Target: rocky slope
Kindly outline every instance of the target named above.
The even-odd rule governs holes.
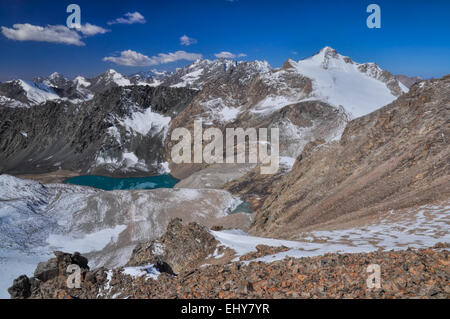
[[[31,278],[24,275],[17,278],[8,290],[12,298],[450,298],[450,291],[448,285],[450,274],[448,266],[448,245],[440,244],[428,249],[352,254],[328,254],[324,256],[305,258],[288,258],[268,263],[260,261],[250,261],[258,257],[284,250],[262,245],[257,247],[257,252],[240,257],[242,262],[230,262],[223,251],[220,256],[211,256],[217,242],[205,228],[194,223],[182,227],[181,220],[173,220],[169,225],[166,233],[161,238],[139,246],[135,249],[127,266],[109,270],[104,268],[90,269],[86,258],[77,253],[70,254],[57,251],[54,258],[39,264]],[[66,283],[68,276],[66,269],[69,264],[77,264],[81,270],[81,288],[68,288]],[[368,276],[367,267],[371,264],[380,265],[381,275],[381,288],[368,288],[367,283]]]
[[[107,92],[97,94],[90,101],[74,104],[68,101],[47,101],[46,103],[28,108],[18,108],[0,107],[0,171],[16,174],[49,172],[59,169],[75,171],[80,173],[125,174],[144,174],[149,175],[164,171],[165,156],[163,147],[170,121],[174,117],[189,104],[197,92],[183,88],[131,86],[110,88]]]
[[[350,219],[357,214],[362,215],[375,214],[382,211],[394,210],[448,199],[450,194],[450,151],[448,137],[450,133],[450,76],[437,80],[432,80],[413,85],[409,93],[402,96],[392,103],[370,114],[351,121],[347,126],[340,141],[326,144],[318,143],[306,148],[298,158],[291,172],[285,176],[274,192],[268,196],[256,217],[252,229],[252,233],[289,238],[296,238],[302,228],[325,223],[335,219]]]
[[[202,117],[204,128],[212,126],[220,128],[223,133],[227,127],[236,128],[280,128],[280,154],[283,162],[290,166],[306,144],[317,139],[328,141],[339,139],[347,122],[352,118],[367,114],[390,102],[408,90],[404,85],[397,81],[393,75],[373,63],[359,64],[346,57],[330,47],[326,47],[310,58],[299,61],[287,60],[282,68],[270,68],[266,63],[256,62],[241,62],[236,64],[224,63],[224,69],[220,76],[210,78],[202,84],[202,89],[186,109],[175,118],[170,128],[169,132],[178,127],[185,127],[192,130],[194,120]],[[185,178],[198,171],[204,169],[206,165],[188,165],[171,163],[172,174],[179,178]],[[167,139],[167,149],[171,148],[174,143]]]
[[[413,84],[420,82],[424,80],[420,77],[416,76],[412,77],[410,77],[403,75],[395,75],[395,78],[405,86],[409,89]]]
[[[60,99],[60,96],[56,94],[54,89],[42,83],[32,83],[21,80],[14,80],[0,84],[0,105],[12,108],[19,107],[27,107],[44,103],[47,101]]]

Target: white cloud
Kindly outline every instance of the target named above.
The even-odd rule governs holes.
[[[197,40],[193,38],[188,37],[187,35],[182,35],[184,36],[180,37],[180,44],[183,45],[188,46],[194,44],[198,43],[197,42]]]
[[[112,62],[119,65],[132,66],[144,66],[151,65],[152,61],[149,57],[137,52],[130,50],[125,50],[127,51],[122,51],[119,57],[107,57],[103,58],[103,61],[107,61]]]
[[[190,53],[183,51],[177,51],[173,53],[166,53],[168,54],[162,53],[158,54],[158,56],[152,58],[157,60],[159,63],[157,64],[160,64],[178,61],[179,60],[183,60],[194,61],[203,58],[201,54],[194,53]]]
[[[163,64],[183,60],[193,61],[202,58],[201,54],[194,53],[190,53],[183,51],[177,51],[173,53],[161,53],[156,56],[149,57],[135,51],[129,50],[125,50],[127,51],[122,51],[118,57],[106,57],[102,60],[112,62],[119,65],[132,66],[149,66]]]
[[[26,23],[24,24],[14,24],[12,29],[2,26],[1,29],[2,34],[9,39],[19,41],[34,41],[41,42],[60,43],[79,46],[83,46],[86,44],[81,40],[84,36],[86,37],[98,34],[103,34],[109,31],[101,27],[87,23],[81,26],[77,29],[69,29],[68,27],[61,25],[48,25],[44,27]]]
[[[231,59],[242,57],[246,57],[247,55],[243,53],[238,54],[234,54],[230,52],[224,51],[221,52],[216,54],[215,53],[216,58],[220,58]]]
[[[20,41],[35,41],[42,42],[61,43],[80,46],[84,46],[86,44],[81,41],[81,35],[74,30],[61,25],[49,25],[44,27],[40,26],[37,26],[26,23],[27,24],[14,24],[13,28],[9,28],[2,26],[2,34],[9,39]]]
[[[124,16],[108,22],[108,25],[119,24],[135,24],[137,23],[142,24],[146,23],[146,21],[143,15],[138,12],[129,12],[125,14],[124,15]]]
[[[93,25],[89,23],[87,23],[76,29],[81,32],[83,35],[88,36],[92,36],[98,34],[103,34],[110,31],[99,26]]]

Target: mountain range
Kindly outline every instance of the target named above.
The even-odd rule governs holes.
[[[182,68],[178,68],[174,72],[160,71],[155,70],[138,72],[130,75],[123,75],[111,69],[93,78],[86,78],[82,76],[78,76],[71,80],[56,72],[46,77],[37,77],[33,81],[15,80],[3,82],[0,86],[0,93],[2,104],[11,107],[36,105],[51,100],[62,99],[77,102],[88,100],[92,98],[94,94],[104,91],[112,87],[136,85],[154,86],[185,87],[200,90],[207,83],[236,68],[242,63],[247,64],[246,70],[250,78],[254,72],[263,74],[273,70],[266,61],[255,61],[251,63],[224,59],[212,60],[197,60],[192,64]],[[312,75],[308,70],[309,64],[313,68],[319,66],[325,70],[339,69],[344,70],[346,66],[353,64],[363,72],[386,83],[391,81],[392,91],[398,94],[398,89],[390,74],[382,70],[375,63],[355,64],[350,58],[341,56],[333,48],[325,47],[320,52],[310,59],[302,60],[298,69],[297,62],[290,59],[286,61],[282,69],[291,66],[297,66],[298,72],[307,77],[309,73],[311,79],[315,79],[318,74]],[[411,78],[403,75],[394,76],[403,91],[422,78],[416,77]]]
[[[205,127],[213,125],[222,129],[229,125],[236,127],[280,127],[281,163],[291,166],[304,145],[318,137],[328,141],[339,138],[348,120],[371,112],[395,99],[408,90],[396,77],[372,63],[359,64],[326,46],[311,58],[299,61],[287,60],[281,68],[271,68],[266,61],[199,60],[172,73],[152,71],[125,76],[113,70],[89,79],[79,76],[70,81],[56,72],[45,78],[38,77],[32,82],[17,80],[0,83],[0,138],[1,160],[0,170],[12,173],[31,173],[56,168],[84,173],[125,174],[146,175],[159,172],[169,165],[174,176],[183,178],[205,168],[201,165],[174,165],[167,154],[172,142],[166,138],[176,126],[191,127],[194,118],[201,116]],[[80,119],[69,123],[72,118]]]

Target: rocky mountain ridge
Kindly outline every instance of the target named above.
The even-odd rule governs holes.
[[[431,80],[412,85],[409,93],[402,96],[392,103],[370,114],[353,120],[347,125],[340,141],[325,144],[318,141],[306,147],[297,159],[292,170],[282,178],[272,194],[267,197],[255,220],[252,230],[255,234],[288,238],[295,238],[301,229],[327,222],[339,218],[354,218],[355,214],[372,214],[448,199],[450,187],[449,144],[447,137],[450,133],[449,121],[450,117],[450,76],[441,79]]]
[[[265,64],[244,62],[234,65],[229,65],[221,76],[207,81],[199,93],[185,110],[174,119],[169,131],[181,126],[192,130],[194,119],[202,119],[204,127],[218,127],[223,133],[228,127],[235,128],[280,128],[280,155],[283,163],[292,163],[307,143],[321,138],[327,142],[339,139],[349,119],[367,114],[394,100],[408,90],[388,72],[381,69],[374,63],[358,64],[329,47],[325,47],[311,58],[298,61],[289,60],[279,69],[270,68]],[[205,165],[177,165],[169,161],[172,174],[177,177],[184,178],[205,169]],[[170,149],[174,143],[168,140],[165,148]]]
[[[198,60],[190,65],[170,73],[161,72],[139,73],[127,78],[112,69],[90,80],[80,76],[71,81],[55,72],[47,78],[37,78],[32,84],[21,80],[0,83],[0,106],[4,108],[0,120],[4,144],[1,157],[5,163],[0,168],[6,172],[18,173],[17,168],[21,166],[22,173],[38,173],[58,168],[86,173],[99,172],[117,175],[124,174],[154,174],[169,166],[174,177],[184,178],[204,169],[205,165],[177,165],[171,162],[170,151],[173,141],[165,138],[177,127],[192,128],[194,119],[202,118],[205,127],[214,126],[224,131],[228,127],[279,128],[281,164],[288,170],[306,144],[316,139],[322,139],[326,142],[339,139],[349,119],[368,113],[393,100],[408,90],[388,72],[381,69],[374,63],[358,64],[329,47],[325,47],[311,58],[299,61],[288,60],[282,68],[274,69],[265,61]],[[171,94],[178,97],[179,103],[171,97],[170,103],[183,104],[172,113],[149,110],[148,105],[156,102],[143,95],[154,95],[154,91],[163,97]],[[51,120],[53,125],[37,136],[27,133],[34,130],[33,125],[48,126]],[[67,127],[62,120],[67,116],[73,119],[72,127]],[[216,184],[204,183],[199,187],[220,187],[224,182]],[[130,92],[142,95],[138,99],[128,98]],[[35,124],[23,119],[36,117]],[[117,109],[110,105],[123,104]],[[70,156],[76,164],[68,163]],[[90,112],[95,112],[94,116],[85,116]],[[43,145],[34,145],[32,140],[38,142]],[[44,159],[52,157],[47,163]],[[93,126],[94,119],[98,125]],[[56,150],[65,153],[60,155]]]
[[[135,73],[129,76],[123,75],[110,68],[104,73],[92,78],[86,78],[82,76],[78,76],[71,81],[55,71],[49,77],[37,77],[31,82],[19,80],[8,81],[0,84],[0,90],[2,97],[21,102],[17,105],[27,106],[34,105],[53,99],[66,99],[74,101],[81,101],[91,99],[95,93],[102,92],[112,87],[133,85],[156,86],[184,87],[199,90],[207,83],[217,80],[225,74],[238,68],[245,69],[247,74],[242,75],[241,81],[245,81],[251,78],[256,74],[265,74],[279,69],[273,68],[265,61],[241,61],[229,60],[221,58],[216,60],[198,60],[184,68],[179,68],[172,72],[160,71],[155,70]],[[349,65],[353,64],[357,66],[360,71],[387,84],[394,95],[398,96],[405,88],[401,82],[396,81],[400,78],[410,85],[415,78],[410,79],[404,76],[393,76],[388,72],[381,69],[374,63],[357,64],[349,58],[341,55],[333,48],[325,47],[311,58],[299,61],[300,62],[313,59],[318,60],[322,69],[332,69],[335,61],[340,60]],[[27,102],[18,97],[17,90],[28,92],[26,84],[33,86],[37,94],[44,92],[55,94],[44,99],[36,100],[30,98]],[[281,69],[287,69],[298,63],[288,58]],[[9,88],[12,83],[16,85],[16,89]],[[13,103],[9,103],[10,108],[15,105]]]
[[[180,88],[132,86],[129,87],[114,87],[103,93],[96,94],[91,100],[75,105],[67,101],[48,101],[44,104],[27,108],[17,108],[1,107],[0,124],[0,156],[1,160],[0,171],[18,174],[46,172],[62,169],[80,172],[111,174],[156,174],[164,171],[165,155],[162,150],[170,121],[195,97],[196,91]]]
[[[212,61],[210,60],[198,60],[186,67],[177,69],[173,72],[159,71],[154,70],[145,72],[140,72],[127,76],[119,73],[112,68],[92,78],[87,78],[82,76],[78,76],[71,80],[56,72],[53,73],[47,77],[37,77],[31,81],[26,81],[19,79],[0,83],[0,104],[9,107],[28,107],[41,104],[51,100],[71,101],[73,103],[78,103],[92,99],[96,93],[102,93],[109,89],[116,87],[123,87],[136,85],[154,87],[161,86],[178,88],[179,87],[190,88],[196,90],[200,90],[205,82],[222,75],[228,67],[237,65],[240,62],[222,59]],[[251,63],[262,68],[269,68],[268,62],[262,62],[256,61]]]

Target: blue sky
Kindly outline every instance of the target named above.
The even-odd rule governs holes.
[[[151,69],[168,70],[191,63],[194,58],[200,56],[211,59],[221,52],[229,52],[244,60],[266,60],[274,67],[280,66],[288,57],[297,60],[310,56],[325,46],[331,46],[358,62],[376,62],[383,68],[396,74],[417,75],[427,78],[450,74],[450,0],[422,1],[400,0],[392,1],[370,0],[315,1],[249,0],[211,0],[119,1],[115,0],[93,1],[75,0],[65,1],[2,0],[0,4],[0,26],[4,27],[0,35],[0,81],[16,78],[30,79],[39,75],[47,75],[55,71],[70,77],[78,75],[93,76],[112,68],[125,74]],[[40,34],[32,36],[32,40],[22,41],[10,39],[18,36],[13,24],[29,24],[33,27],[53,25],[65,26],[68,15],[66,8],[71,2],[81,6],[81,25],[86,23],[103,28],[106,32],[84,37],[80,32],[78,44],[42,42]],[[381,29],[369,29],[366,25],[366,6],[376,2],[381,8]],[[143,16],[146,22],[127,24],[122,23],[108,24],[127,13],[136,12]],[[138,57],[139,66],[125,66],[113,62],[124,63],[115,59],[128,50]],[[185,34],[196,43],[184,46],[179,39]],[[172,62],[166,63],[168,55],[158,55],[172,53]],[[4,30],[10,30],[9,37],[5,36]],[[185,57],[189,60],[176,60]]]

